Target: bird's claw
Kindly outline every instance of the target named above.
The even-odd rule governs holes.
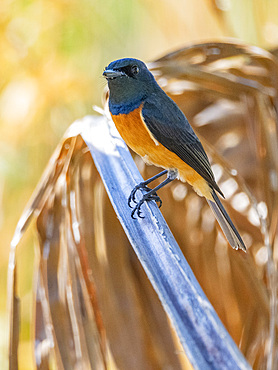
[[[141,216],[142,212],[141,212],[140,208],[142,204],[138,207],[139,204],[135,204],[137,205],[135,206],[131,213],[131,217],[134,219],[136,219],[135,214],[136,212],[138,217],[139,218],[144,218],[144,216]]]
[[[144,202],[148,202],[152,200],[154,200],[157,204],[159,208],[162,206],[162,201],[158,195],[156,193],[150,194],[146,193],[148,194],[143,195],[142,199],[137,203],[136,201],[136,204],[131,213],[131,216],[134,220],[135,218],[135,214],[137,214],[138,218],[143,218],[145,217],[140,214],[142,214],[141,207],[142,206]]]
[[[128,200],[128,204],[131,209],[132,207],[131,203],[133,202],[133,203],[137,204],[137,202],[135,196],[137,191],[141,189],[141,190],[145,190],[146,192],[150,192],[152,189],[147,186],[143,183],[140,183],[134,187],[129,196]],[[155,193],[153,194],[157,196],[157,194]]]

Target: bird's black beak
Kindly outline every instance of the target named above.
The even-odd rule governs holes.
[[[112,79],[126,75],[125,74],[125,73],[121,71],[111,69],[111,70],[108,69],[103,72],[103,76],[107,79]]]

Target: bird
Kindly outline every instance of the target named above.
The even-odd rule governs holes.
[[[200,141],[186,117],[175,102],[166,94],[158,84],[144,62],[134,58],[123,58],[111,62],[104,70],[103,75],[107,79],[109,93],[108,104],[111,117],[119,133],[128,146],[148,164],[152,164],[163,169],[163,171],[151,178],[136,185],[128,198],[128,206],[135,204],[131,213],[132,218],[143,218],[141,208],[144,203],[154,200],[160,208],[162,202],[157,193],[159,189],[176,179],[189,183],[198,195],[205,197],[213,212],[223,232],[232,248],[246,251],[246,247],[240,235],[221,202],[217,194],[224,198],[224,195],[217,184],[207,155]],[[148,186],[152,181],[166,174],[166,179],[152,189]],[[141,200],[137,201],[135,195],[139,189],[144,190]]]

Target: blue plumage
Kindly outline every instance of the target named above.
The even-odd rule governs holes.
[[[172,181],[178,176],[183,180],[189,182],[199,194],[205,196],[231,246],[236,249],[246,250],[244,243],[220,201],[215,191],[224,196],[216,182],[206,153],[200,141],[183,113],[176,104],[159,86],[151,73],[142,61],[131,58],[123,58],[110,63],[103,73],[108,82],[109,92],[109,108],[114,121],[122,131],[126,139],[127,144],[132,143],[131,147],[147,159],[154,158],[151,162],[169,170],[167,179],[155,188],[151,189],[146,186],[154,179],[148,180],[136,187],[132,192],[128,202],[135,199],[134,194],[140,187],[148,191],[134,208],[132,216],[136,213],[141,218],[140,206],[146,201],[154,200],[161,206],[161,201],[156,192],[163,186]],[[137,140],[139,128],[145,135],[142,141]]]

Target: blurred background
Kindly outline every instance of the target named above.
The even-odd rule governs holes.
[[[240,42],[256,45],[271,50],[278,46],[278,1],[262,0],[164,0],[160,1],[150,0],[54,0],[1,0],[0,11],[0,204],[0,230],[1,234],[0,267],[0,364],[3,369],[7,366],[6,351],[7,347],[6,306],[6,290],[9,246],[17,222],[54,149],[57,145],[68,126],[76,119],[93,113],[92,105],[100,105],[105,84],[102,74],[104,67],[112,60],[124,57],[135,57],[148,62],[169,52],[190,44],[208,41],[226,41],[234,37]],[[21,335],[20,352],[27,357],[31,355],[30,342],[31,297],[34,255],[31,232],[24,237],[24,242],[18,251],[19,290],[23,315]],[[29,368],[23,360],[21,369]]]

